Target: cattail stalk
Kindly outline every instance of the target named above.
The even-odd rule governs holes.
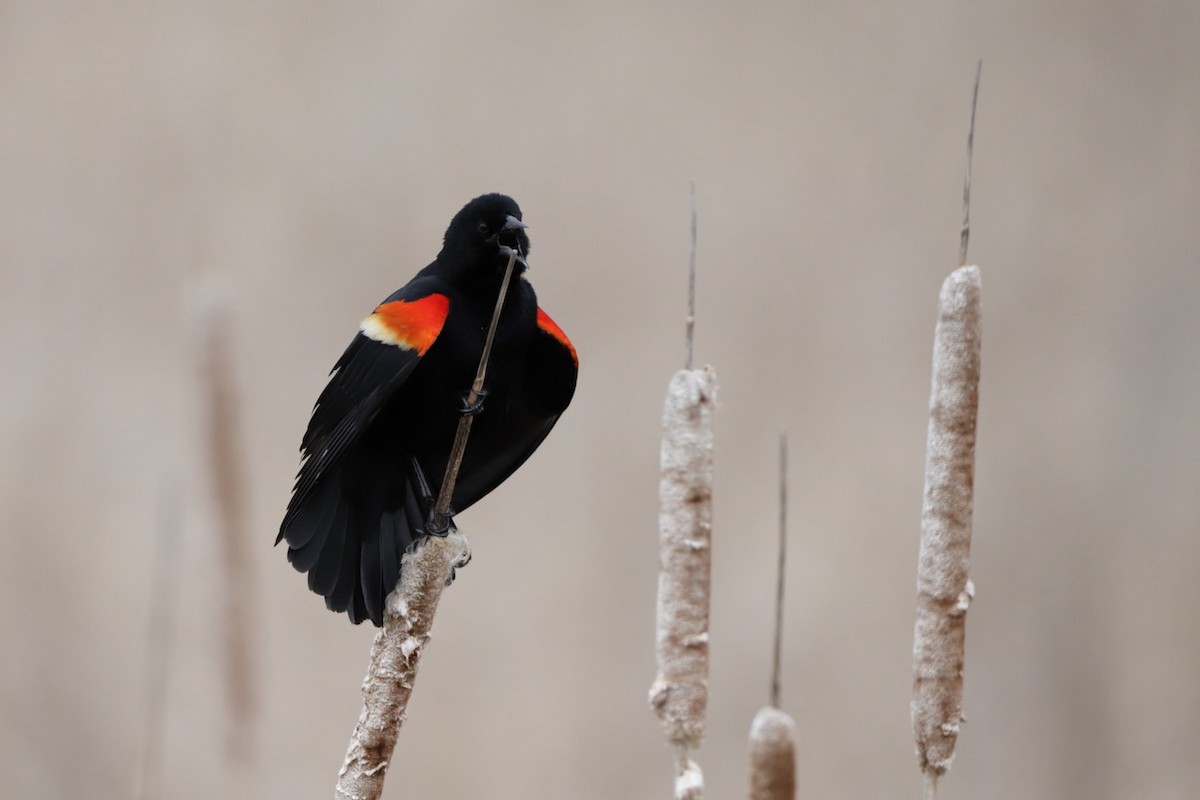
[[[455,567],[463,563],[469,551],[466,538],[455,528],[444,537],[424,537],[414,549],[403,556],[399,585],[387,598],[383,627],[376,635],[371,650],[367,674],[362,686],[363,707],[353,733],[335,789],[336,800],[376,800],[382,796],[384,780],[401,727],[406,717],[406,708],[414,685],[420,658],[430,638],[430,630],[440,597]]]
[[[787,509],[787,437],[784,433],[780,438],[779,461],[779,545],[777,565],[775,624],[770,705],[761,709],[752,722],[749,738],[749,750],[750,772],[748,800],[795,800],[795,725],[790,715],[780,710],[781,675],[782,626],[786,557]]]
[[[663,724],[664,735],[674,748],[676,759],[675,797],[679,800],[699,800],[703,795],[703,776],[700,767],[689,758],[689,750],[699,747],[704,735],[707,703],[709,598],[710,594],[713,450],[712,418],[716,392],[716,373],[709,367],[692,369],[695,283],[696,210],[694,184],[692,188],[692,255],[689,265],[689,309],[686,328],[685,369],[676,373],[670,381],[663,411],[663,437],[661,447],[659,535],[660,552],[656,636],[657,674],[649,692],[649,704]]]
[[[362,686],[364,705],[352,735],[335,789],[335,800],[378,800],[382,795],[384,779],[403,722],[422,653],[428,641],[437,605],[456,568],[466,564],[470,556],[467,540],[449,521],[449,507],[470,432],[473,415],[464,415],[459,422],[438,499],[430,515],[430,526],[436,529],[446,526],[445,534],[424,537],[413,550],[402,557],[399,585],[387,598],[383,625],[372,645],[367,674]],[[511,249],[475,377],[466,399],[469,406],[480,400],[492,346],[502,307],[519,253]]]
[[[770,705],[776,708],[780,708],[784,596],[786,581],[787,523],[787,487],[788,445],[786,433],[780,435],[779,450],[779,505],[777,571],[775,606],[775,624],[773,640],[772,671],[770,698]]]
[[[977,63],[967,141],[967,161],[963,192],[963,215],[958,268],[944,281],[939,297],[939,314],[935,335],[922,524],[917,583],[917,618],[914,634],[912,719],[919,765],[925,775],[925,798],[936,799],[937,781],[951,766],[961,722],[966,613],[975,592],[968,573],[973,503],[974,464],[980,368],[980,272],[977,266],[966,266],[970,227],[971,174],[976,114],[983,61]]]
[[[697,241],[697,219],[698,215],[695,182],[693,178],[689,182],[689,189],[691,212],[688,294],[688,315],[685,321],[685,351],[684,368],[690,371],[693,367],[695,312],[696,257]]]
[[[967,146],[967,162],[964,181],[963,198],[963,220],[960,237],[959,266],[966,266],[970,229],[970,199],[975,121],[982,67],[982,59],[977,64],[977,69],[973,93],[971,115],[969,127]]]
[[[957,268],[944,282],[940,296],[933,357],[933,374],[917,584],[918,597],[913,656],[914,684],[912,716],[919,766],[927,774],[927,796],[936,790],[936,779],[950,767],[961,722],[966,611],[975,592],[968,575],[973,499],[973,483],[980,366],[980,273],[977,266]]]

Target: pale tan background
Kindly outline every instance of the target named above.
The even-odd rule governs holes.
[[[912,607],[935,293],[956,259],[966,120],[976,58],[984,58],[975,165],[973,261],[983,265],[985,338],[966,701],[969,719],[943,798],[1189,798],[1200,792],[1200,263],[1200,5],[1192,2],[738,3],[407,3],[397,0],[56,3],[0,2],[0,470],[0,779],[5,797],[129,797],[142,744],[151,570],[165,487],[178,484],[184,516],[162,766],[169,798],[228,797],[218,617],[222,589],[191,310],[214,291],[229,298],[236,343],[260,629],[257,788],[263,798],[328,798],[353,723],[371,631],[326,612],[272,543],[297,464],[296,445],[326,373],[367,311],[433,256],[450,215],[482,190],[513,193],[532,225],[534,280],[544,304],[576,341],[583,363],[577,399],[541,452],[501,491],[460,518],[476,556],[444,600],[387,788],[390,798],[664,798],[670,794],[670,758],[644,702],[653,667],[657,430],[663,387],[681,361],[690,176],[698,181],[701,215],[697,356],[720,374],[710,734],[700,756],[713,798],[743,793],[745,729],[767,695],[777,433],[787,428],[794,443],[784,705],[798,720],[802,796],[906,799],[920,792],[908,724]]]

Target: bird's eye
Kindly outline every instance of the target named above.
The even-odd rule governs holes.
[[[477,225],[477,230],[481,233],[485,234],[489,232],[489,227],[487,223],[481,220]]]

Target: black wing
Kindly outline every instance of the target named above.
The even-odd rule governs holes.
[[[477,437],[474,432],[469,440],[452,505],[458,511],[464,510],[494,489],[520,467],[544,440],[572,399],[577,381],[578,363],[575,349],[560,328],[539,308],[538,322],[521,386],[522,400],[511,413],[504,426]]]
[[[445,295],[435,291],[431,281],[418,278],[392,295],[365,320],[361,329],[334,367],[330,381],[319,396],[301,446],[303,460],[277,543],[322,479],[345,451],[371,423],[386,403],[405,382],[439,333],[447,315],[449,302]]]

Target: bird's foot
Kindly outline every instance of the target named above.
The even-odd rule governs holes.
[[[445,585],[450,586],[455,580],[457,570],[466,566],[470,563],[472,555],[469,546],[459,558],[452,565]]]
[[[460,569],[468,565],[472,559],[472,553],[468,546],[464,550],[462,554],[453,566],[456,569]]]
[[[470,393],[462,397],[458,410],[461,415],[466,416],[473,416],[482,412],[484,408],[484,401],[488,394],[487,390],[481,389],[474,393],[476,399],[472,402]]]
[[[449,535],[450,530],[457,530],[453,522],[453,518],[456,512],[452,509],[448,509],[444,515],[440,516],[431,514],[430,519],[424,524],[424,532],[426,535],[444,538]]]

